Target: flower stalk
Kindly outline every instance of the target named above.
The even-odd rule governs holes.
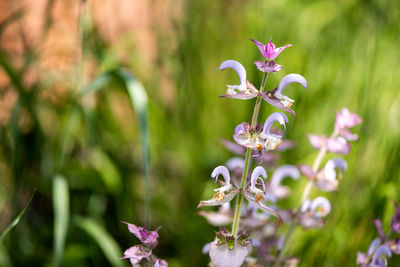
[[[296,227],[296,224],[294,220],[290,223],[287,233],[285,237],[281,248],[278,252],[278,257],[281,261],[282,260],[284,256],[285,249]],[[322,161],[326,154],[328,150],[326,145],[323,145],[319,151],[319,152],[312,166],[312,170],[316,173],[319,169],[321,165]],[[301,206],[307,198],[308,198],[312,188],[313,183],[313,179],[309,179],[303,191],[302,197],[299,206],[299,208],[295,210],[295,213],[294,218],[298,213],[299,211]],[[338,136],[338,132],[336,130],[332,133],[331,138],[335,138]]]
[[[239,231],[240,217],[241,209],[243,202],[243,197],[244,199],[243,193],[239,194],[237,199],[232,228],[232,233],[235,238],[237,237],[238,229]],[[247,148],[246,153],[245,160],[245,164],[243,170],[241,182],[241,189],[243,190],[245,187],[246,183],[246,179],[250,162],[251,156],[251,148]],[[262,98],[261,96],[257,96],[257,98],[254,109],[252,117],[251,126],[256,126],[259,112],[261,104]],[[263,79],[260,88],[260,94],[262,94],[264,90],[267,78],[267,73],[264,73]]]

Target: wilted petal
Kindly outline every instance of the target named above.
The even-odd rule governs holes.
[[[258,70],[259,70],[265,73],[270,73],[277,72],[283,69],[283,67],[282,66],[277,64],[273,61],[265,61],[267,62],[260,61],[256,61],[253,63],[257,66]]]
[[[289,177],[295,180],[298,180],[300,176],[299,170],[294,166],[288,165],[283,165],[276,169],[272,177],[271,182],[271,192],[275,197],[279,198],[283,198],[289,195],[290,191],[288,187],[284,186],[281,185],[281,182],[284,178]]]
[[[242,64],[235,60],[228,60],[221,63],[221,64],[218,68],[218,69],[223,70],[227,68],[230,68],[236,71],[239,77],[240,81],[240,85],[228,85],[228,89],[227,94],[230,95],[235,95],[237,92],[235,90],[241,91],[245,91],[247,87],[246,86],[246,73],[245,69]]]
[[[323,217],[327,216],[330,212],[331,208],[330,202],[324,197],[316,197],[310,204],[310,208],[311,212],[313,212],[315,216],[319,217]]]
[[[128,226],[129,231],[137,237],[141,242],[145,244],[149,244],[150,247],[153,248],[156,246],[158,241],[157,240],[159,237],[158,232],[161,227],[159,227],[154,231],[147,231],[144,227],[136,226],[136,225],[125,222],[121,222],[127,224]]]
[[[391,226],[393,230],[394,231],[399,234],[400,234],[400,210],[398,205],[395,201],[394,203],[395,207],[395,214],[392,219]]]
[[[242,265],[244,261],[251,251],[252,247],[251,242],[246,242],[245,246],[242,246],[239,242],[235,242],[235,245],[233,249],[229,249],[227,244],[218,245],[218,237],[210,244],[209,253],[212,264],[216,267],[238,267]]]
[[[199,208],[205,206],[215,206],[222,205],[222,204],[230,202],[236,195],[239,192],[236,190],[229,190],[231,191],[227,194],[226,194],[223,192],[216,193],[218,199],[214,198],[216,197],[214,194],[214,197],[212,199],[203,201],[200,201],[200,204],[196,207]]]
[[[137,264],[143,259],[148,257],[151,255],[152,251],[149,249],[141,245],[137,245],[132,247],[131,247],[124,252],[124,257],[120,258],[122,259],[126,259],[129,258],[132,264],[132,265]]]
[[[306,90],[307,88],[307,82],[305,78],[299,74],[291,73],[282,78],[282,79],[279,83],[278,89],[275,91],[274,96],[279,99],[281,100],[283,99],[290,102],[294,102],[294,101],[282,94],[282,91],[288,84],[296,82],[296,83],[300,83]],[[284,98],[286,97],[287,99]]]
[[[337,176],[336,171],[336,169],[341,169],[342,171],[346,171],[347,167],[347,163],[344,159],[340,158],[333,158],[327,162],[324,168],[325,177],[326,179],[335,180]]]

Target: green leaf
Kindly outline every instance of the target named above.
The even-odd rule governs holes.
[[[26,212],[29,207],[34,196],[36,190],[35,190],[28,202],[26,206],[19,214],[11,223],[1,235],[0,238],[0,245],[1,245],[4,239],[7,235],[19,222]]]
[[[151,192],[150,187],[151,183],[150,178],[150,155],[148,135],[148,126],[147,122],[148,118],[148,97],[143,84],[132,76],[129,72],[123,69],[116,69],[116,70],[105,73],[99,76],[85,88],[84,88],[80,94],[81,98],[91,92],[94,92],[99,90],[108,84],[111,80],[114,77],[122,81],[128,93],[130,100],[139,120],[139,124],[142,148],[144,166],[145,188],[145,220],[146,224],[149,224],[150,218],[151,196]]]
[[[78,227],[82,229],[90,235],[97,243],[112,266],[116,267],[120,267],[124,266],[123,261],[119,259],[123,255],[122,251],[116,242],[108,232],[96,221],[90,218],[83,218],[78,216],[74,218],[74,224]]]
[[[150,168],[150,156],[148,136],[148,128],[147,123],[148,117],[147,113],[148,107],[148,98],[145,90],[143,85],[128,72],[125,70],[117,70],[116,72],[125,83],[126,88],[130,97],[131,102],[136,112],[139,119],[143,158],[144,166],[145,188],[145,223],[147,226],[150,222],[151,197],[151,193]]]
[[[54,222],[54,266],[60,266],[62,261],[65,243],[69,222],[69,190],[67,181],[64,177],[60,175],[56,175],[53,181],[53,199],[54,217],[55,215]]]

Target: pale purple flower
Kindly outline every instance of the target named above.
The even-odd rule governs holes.
[[[152,250],[142,245],[137,245],[132,247],[131,247],[124,252],[124,257],[121,257],[121,259],[125,259],[129,258],[132,265],[138,264],[138,263],[144,259],[149,257],[151,255],[152,251]]]
[[[261,125],[257,125],[253,127],[248,123],[244,122],[236,126],[233,137],[234,141],[240,145],[261,151],[263,150],[263,146],[264,140],[260,135],[262,132],[263,128]]]
[[[286,115],[280,112],[275,112],[270,115],[267,119],[264,124],[263,130],[259,136],[265,140],[264,147],[263,145],[264,150],[274,150],[282,144],[282,139],[284,134],[286,130],[286,123],[288,123],[288,119]],[[277,122],[284,127],[284,131],[282,135],[275,134],[271,132],[271,129],[272,125],[276,122]]]
[[[197,208],[199,208],[205,206],[214,206],[221,205],[225,203],[230,202],[236,195],[239,191],[239,190],[232,185],[230,179],[230,175],[228,169],[224,166],[217,166],[213,171],[211,175],[211,177],[215,179],[215,182],[219,181],[218,180],[219,175],[222,175],[224,179],[224,182],[222,187],[215,189],[216,193],[211,200],[201,201]]]
[[[330,212],[331,208],[330,202],[324,197],[318,197],[311,201],[308,199],[305,200],[300,209],[301,213],[298,215],[301,225],[305,228],[320,228],[323,226],[324,222],[323,218],[327,216]]]
[[[280,123],[286,130],[286,123],[288,123],[288,119],[286,115],[280,112],[275,112],[269,116],[265,122],[263,127],[257,124],[254,128],[247,123],[242,123],[237,126],[234,133],[233,138],[238,144],[252,149],[257,150],[261,153],[270,150],[274,150],[282,143],[282,139],[283,135],[275,134],[271,132],[271,126],[276,122]]]
[[[268,91],[262,94],[263,99],[270,104],[274,106],[290,113],[294,116],[296,116],[295,112],[291,109],[291,107],[295,101],[291,99],[285,95],[282,94],[283,89],[289,84],[292,83],[298,83],[302,85],[306,90],[307,88],[307,83],[306,79],[302,76],[298,74],[289,74],[282,78],[282,79],[279,84],[278,88],[276,88],[270,91]]]
[[[350,113],[350,111],[346,108],[342,108],[340,112],[336,112],[335,129],[335,131],[348,140],[353,141],[357,140],[359,135],[353,134],[348,130],[351,128],[361,123],[362,123],[362,119],[355,113]]]
[[[252,247],[251,241],[247,239],[247,235],[239,233],[238,237],[236,238],[223,228],[222,230],[217,233],[217,237],[214,241],[210,243],[209,250],[209,255],[212,263],[214,267],[238,267],[242,265],[248,255],[250,254]]]
[[[252,153],[252,158],[256,158],[258,163],[268,167],[272,167],[276,166],[276,161],[281,157],[275,153],[272,153],[268,151],[264,151],[260,156],[260,152],[257,150],[253,150]],[[226,140],[222,140],[222,142],[227,149],[236,155],[245,156],[246,152],[246,147],[243,146],[231,141]],[[275,150],[277,151],[281,151],[289,149],[294,146],[293,142],[287,140],[283,140],[282,144]]]
[[[280,218],[278,213],[272,208],[265,205],[262,202],[267,199],[265,184],[263,178],[266,178],[267,176],[265,169],[258,165],[253,171],[251,177],[250,182],[243,191],[243,194],[247,200],[256,204],[258,208],[270,214]],[[231,184],[230,177],[228,169],[224,166],[219,166],[215,168],[211,176],[217,181],[219,175],[223,176],[225,180],[222,187],[215,189],[216,193],[211,200],[201,201],[197,208],[205,206],[215,206],[224,204],[229,202],[241,191],[235,184]]]
[[[271,179],[270,188],[271,194],[275,196],[276,198],[281,199],[287,197],[290,193],[290,189],[286,186],[281,185],[282,180],[287,177],[289,177],[295,180],[298,180],[300,176],[299,170],[294,166],[288,165],[284,165],[279,167],[275,170],[273,175]]]
[[[221,96],[222,97],[241,99],[250,99],[255,97],[258,95],[258,91],[251,83],[246,80],[246,72],[242,64],[235,60],[227,60],[223,62],[220,65],[217,69],[223,70],[227,68],[230,68],[236,71],[238,75],[240,80],[240,84],[238,85],[227,85],[228,90],[227,88],[226,94]]]
[[[392,230],[397,233],[400,234],[400,210],[398,205],[395,201],[394,203],[395,207],[395,214],[392,219],[391,226]]]
[[[319,171],[315,180],[315,186],[319,188],[320,190],[329,192],[330,191],[336,191],[338,186],[340,177],[342,172],[346,171],[347,167],[347,164],[345,160],[341,158],[335,158],[328,161],[323,169],[320,172]],[[339,173],[339,178],[336,172],[337,168],[340,172]]]
[[[272,208],[262,203],[270,196],[267,196],[265,183],[264,179],[267,179],[267,174],[264,168],[260,166],[258,166],[253,170],[250,181],[250,185],[243,191],[245,198],[250,202],[256,204],[259,209],[279,218],[280,219],[279,213]]]
[[[159,237],[158,232],[161,227],[159,227],[154,231],[148,231],[143,227],[138,226],[125,222],[121,222],[127,224],[128,226],[129,231],[137,237],[142,243],[147,245],[151,248],[153,248],[157,246]]]
[[[272,43],[272,40],[266,45],[256,40],[252,39],[249,39],[254,42],[260,51],[267,61],[270,61],[276,58],[282,51],[288,47],[293,46],[290,44],[286,44],[286,45],[282,47],[276,48],[274,43]]]
[[[333,138],[327,138],[326,136],[322,135],[321,136],[309,134],[308,138],[313,148],[320,150],[323,146],[324,147],[330,152],[337,154],[347,154],[349,153],[351,148],[351,144],[347,142],[346,138],[341,137]]]
[[[217,212],[213,211],[210,212],[200,211],[197,213],[202,216],[207,220],[209,224],[216,226],[224,226],[229,224],[232,223],[233,219],[233,215],[234,215],[229,203],[224,203],[224,204],[220,206]]]
[[[371,244],[368,250],[368,254],[363,254],[365,253],[358,252],[357,257],[357,264],[358,264],[363,267],[383,267],[387,266],[387,257],[391,257],[392,255],[391,251],[387,245],[379,245],[380,243],[378,239],[375,239]]]
[[[162,259],[157,259],[154,264],[154,267],[168,267],[168,262]]]

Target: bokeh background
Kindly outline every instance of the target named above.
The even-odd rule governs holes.
[[[295,102],[296,119],[292,118],[287,138],[296,142],[297,146],[281,155],[280,164],[312,163],[316,154],[307,141],[307,133],[330,134],[333,129],[335,111],[345,106],[361,115],[365,122],[354,130],[361,136],[346,159],[350,165],[337,192],[327,195],[334,207],[323,230],[296,231],[289,245],[289,254],[301,258],[300,266],[355,266],[357,251],[366,251],[373,238],[377,236],[372,219],[381,218],[387,231],[394,211],[392,200],[399,200],[400,167],[400,74],[400,4],[395,0],[291,0],[269,1],[253,0],[215,1],[193,0],[7,0],[0,0],[0,232],[4,231],[25,207],[36,189],[31,204],[19,222],[7,235],[0,246],[0,266],[50,266],[61,262],[61,266],[128,266],[127,261],[118,260],[124,249],[138,242],[120,220],[142,225],[144,221],[146,196],[144,172],[149,164],[152,197],[150,229],[162,225],[160,243],[153,253],[168,260],[171,266],[206,266],[209,258],[201,253],[202,246],[213,239],[215,230],[195,210],[199,200],[210,198],[214,186],[209,177],[211,171],[233,155],[221,145],[221,139],[230,139],[236,125],[251,118],[253,102],[217,98],[225,91],[225,85],[238,82],[234,71],[214,72],[215,68],[225,59],[236,59],[245,66],[250,81],[258,88],[262,75],[252,63],[262,57],[250,38],[266,42],[271,36],[277,45],[294,44],[277,58],[284,70],[269,76],[266,87],[272,90],[287,73],[300,73],[308,80],[309,87],[306,93],[294,86],[286,92]],[[129,81],[141,82],[148,96],[147,115],[133,106],[135,95],[128,95]],[[122,70],[135,80],[117,78],[98,80],[97,90],[81,96],[95,78]],[[305,183],[304,179],[292,185],[294,192],[287,205],[297,206]],[[276,109],[263,103],[260,116],[262,121]],[[148,133],[150,156],[143,156],[143,136]],[[389,261],[395,266],[400,262],[394,258]]]

